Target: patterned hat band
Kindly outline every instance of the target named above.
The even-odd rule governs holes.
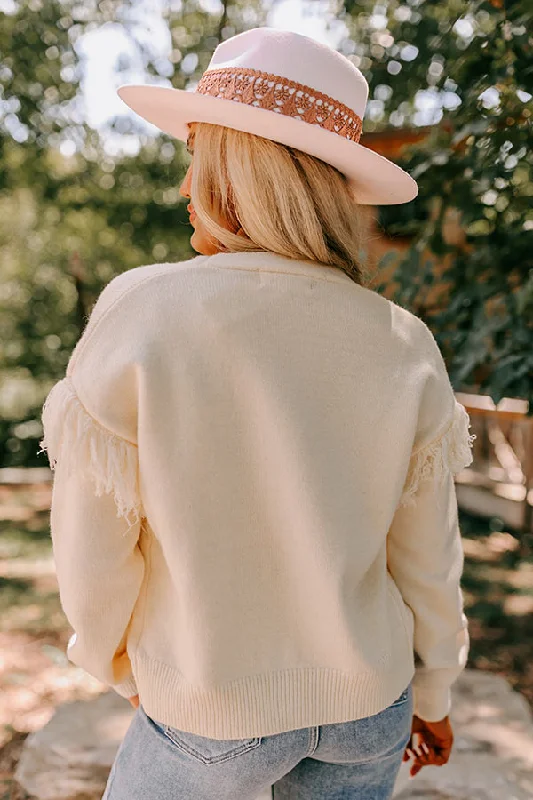
[[[268,110],[318,126],[354,142],[359,143],[362,131],[362,120],[353,110],[336,100],[307,86],[282,77],[252,69],[235,67],[211,70],[204,73],[195,90],[198,93],[243,103]]]

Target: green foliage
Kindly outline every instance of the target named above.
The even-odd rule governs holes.
[[[419,181],[420,196],[408,205],[380,209],[382,228],[391,234],[415,234],[410,247],[393,275],[400,288],[395,299],[425,319],[434,332],[445,356],[455,388],[488,393],[496,403],[505,395],[526,398],[533,414],[533,209],[533,149],[531,96],[525,91],[533,85],[531,10],[527,0],[478,2],[462,0],[357,3],[345,2],[350,38],[341,45],[368,78],[370,89],[369,118],[364,130],[420,124],[422,103],[434,104],[433,129],[424,141],[408,149],[400,163]],[[425,297],[437,286],[448,287],[443,304],[431,309]],[[447,237],[445,223],[454,214],[465,236]],[[436,274],[434,261],[427,257],[428,250],[442,260],[444,271]]]
[[[130,55],[121,57],[116,64],[116,85],[129,81],[133,70],[143,69],[147,80],[183,88],[200,76],[219,40],[263,21],[260,2],[234,4],[221,14],[207,12],[199,0],[169,1],[162,12],[171,45],[164,59],[146,28],[154,13],[149,1],[125,3],[120,0],[77,2],[69,0],[15,0],[12,11],[3,14],[0,26],[0,331],[0,466],[44,466],[47,458],[38,452],[42,403],[51,385],[63,375],[68,358],[84,327],[94,301],[101,289],[119,272],[144,264],[177,260],[195,255],[189,244],[190,232],[184,199],[177,192],[189,160],[183,145],[167,136],[152,136],[126,112],[111,121],[107,130],[97,131],[86,125],[78,87],[83,76],[83,52],[79,45],[84,34],[111,24],[118,25],[131,44]],[[133,157],[116,151],[115,138],[130,140],[134,134],[142,145]]]

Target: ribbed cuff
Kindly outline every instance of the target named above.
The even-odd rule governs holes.
[[[132,674],[126,681],[117,684],[113,684],[111,688],[124,698],[129,698],[134,696],[138,694],[138,691],[135,679]]]
[[[429,689],[413,685],[413,714],[428,722],[441,720],[448,715],[451,708],[451,692],[450,688],[442,689]]]

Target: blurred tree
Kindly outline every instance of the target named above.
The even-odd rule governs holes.
[[[247,28],[264,23],[261,1],[222,3],[217,13],[207,11],[200,0],[162,0],[160,21],[166,33],[166,47],[150,28],[158,12],[148,0],[126,3],[121,0],[76,2],[72,0],[14,0],[0,18],[0,466],[46,465],[45,455],[37,455],[42,402],[51,385],[63,375],[70,354],[81,333],[94,300],[105,284],[121,271],[144,264],[182,259],[194,254],[189,243],[191,231],[183,200],[177,191],[189,160],[181,144],[164,135],[155,136],[125,111],[101,130],[92,129],[85,120],[79,89],[84,76],[83,35],[114,25],[129,41],[128,55],[119,56],[115,68],[117,86],[142,73],[147,81],[184,88],[195,81],[204,70],[218,41]],[[124,141],[131,145],[133,156],[116,144]]]
[[[429,123],[435,127],[423,143],[407,150],[401,164],[420,182],[419,198],[405,206],[380,208],[381,226],[390,233],[415,232],[415,238],[392,277],[400,284],[395,300],[426,320],[434,332],[445,356],[455,388],[488,393],[496,403],[505,395],[526,398],[533,414],[533,175],[533,145],[531,88],[533,84],[533,43],[532,14],[529,0],[390,0],[386,2],[344,0],[344,19],[349,33],[339,47],[364,73],[371,86],[364,131]],[[444,291],[437,311],[427,308],[427,295],[438,284]],[[446,235],[446,222],[456,219],[464,235]],[[440,258],[445,270],[436,272],[428,251]]]

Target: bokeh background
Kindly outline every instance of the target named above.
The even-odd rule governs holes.
[[[457,484],[466,559],[463,585],[471,635],[469,666],[502,674],[533,705],[533,205],[532,159],[533,13],[529,0],[251,0],[79,0],[0,0],[0,696],[0,797],[10,797],[10,776],[24,737],[44,724],[60,702],[101,692],[106,688],[67,661],[64,654],[70,631],[60,606],[52,558],[48,516],[52,476],[40,447],[42,403],[50,387],[61,378],[99,291],[119,272],[145,264],[181,260],[192,255],[187,212],[177,190],[189,162],[184,146],[134,116],[114,92],[121,83],[142,82],[193,89],[219,42],[245,29],[265,25],[295,30],[331,44],[361,69],[371,87],[361,143],[400,163],[419,181],[420,197],[403,207],[365,208],[367,231],[365,257],[374,274],[372,287],[425,319],[439,341],[456,394],[470,413],[476,438],[474,463]]]

